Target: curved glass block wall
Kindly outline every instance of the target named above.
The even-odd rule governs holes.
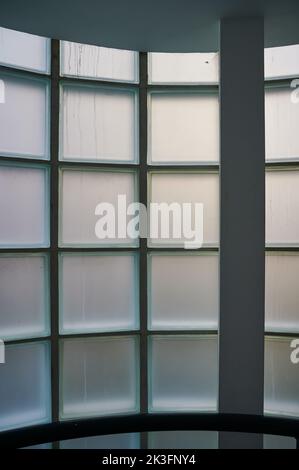
[[[219,143],[218,54],[170,55],[146,54],[46,39],[1,28],[0,33],[0,76],[3,95],[0,107],[0,212],[2,223],[0,233],[0,336],[6,343],[6,364],[0,367],[0,378],[4,377],[5,385],[0,394],[5,411],[0,430],[46,422],[98,416],[174,410],[217,411],[218,389],[218,352],[217,339],[219,306],[218,267],[219,227]],[[97,209],[99,202],[117,208],[121,195],[128,206],[139,201],[148,207],[150,203],[204,203],[207,222],[204,231],[202,249],[184,250],[185,239],[141,238],[123,233],[119,214],[115,214],[117,231],[102,240],[97,236],[96,225],[102,209]],[[155,435],[123,435],[121,446],[138,447],[154,446]],[[89,438],[93,447],[110,441],[106,439]],[[87,445],[81,441],[59,444],[63,447]],[[174,70],[183,63],[186,72],[180,76]],[[214,433],[210,446],[215,447],[218,433]],[[181,370],[181,378],[176,375],[177,368]]]
[[[219,226],[219,54],[147,54],[45,39],[0,28],[0,218],[0,338],[6,342],[6,363],[0,365],[2,416],[0,430],[67,419],[141,412],[194,411],[216,412],[218,408]],[[297,133],[299,110],[290,98],[292,77],[298,75],[298,46],[265,50],[266,102],[266,285],[265,413],[298,416],[298,369],[290,361],[290,342],[299,332],[297,281],[299,236],[298,207],[299,152]],[[117,207],[119,194],[124,196],[127,204],[139,201],[148,207],[150,203],[184,204],[200,202],[204,204],[203,246],[192,250],[184,249],[185,237],[139,239],[120,232],[104,239],[97,238],[95,227],[98,219],[97,204],[102,202]],[[120,442],[123,447],[155,447],[161,436],[158,432],[103,439],[91,438],[90,446],[104,446],[103,442]],[[217,435],[178,433],[164,436],[166,445],[176,445],[181,436],[212,448],[218,445]],[[88,445],[83,441],[60,443],[61,448]],[[174,226],[173,214],[169,214],[170,228]]]
[[[50,198],[51,171],[50,164],[51,140],[50,115],[51,111],[50,48],[50,40],[32,35],[0,28],[0,213],[1,222],[0,235],[0,338],[5,342],[5,362],[0,364],[0,431],[19,427],[50,422],[52,418],[51,381],[51,343],[50,268],[51,260],[50,211],[51,203]]]
[[[265,414],[299,417],[299,365],[291,358],[294,351],[293,342],[299,335],[299,300],[298,296],[299,278],[298,250],[299,246],[299,227],[298,222],[299,202],[298,186],[299,182],[299,142],[297,129],[299,124],[298,80],[292,80],[299,75],[299,45],[267,49],[265,55],[265,130],[266,158],[266,243],[265,272],[265,371],[264,410]]]

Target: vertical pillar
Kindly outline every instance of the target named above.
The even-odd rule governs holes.
[[[220,274],[220,325],[219,348],[219,413],[238,413],[263,414],[264,350],[264,266],[265,226],[265,167],[264,108],[264,26],[262,18],[230,18],[221,20],[220,39],[220,52],[221,156],[220,171],[221,175]],[[220,435],[220,448],[255,448],[262,447],[262,440],[261,436],[224,433]]]
[[[139,265],[139,272],[140,282],[139,286],[140,316],[140,410],[143,414],[148,412],[148,379],[147,356],[147,265],[147,242],[146,238],[140,238]],[[147,207],[147,95],[148,73],[148,58],[146,52],[139,52],[139,77],[140,81],[139,92],[139,147],[140,151],[139,182],[139,201]],[[141,448],[146,449],[148,445],[148,434],[144,431],[141,435]]]

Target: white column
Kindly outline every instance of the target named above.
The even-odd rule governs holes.
[[[265,167],[264,108],[264,27],[262,18],[230,18],[221,20],[220,39],[220,91],[221,113],[221,156],[220,171],[221,175],[220,292],[219,383],[219,413],[263,414],[264,346],[264,264],[265,226]],[[257,436],[230,435],[226,433],[220,435],[220,448],[254,447],[262,447],[262,438]]]

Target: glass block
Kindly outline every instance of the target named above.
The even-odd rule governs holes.
[[[116,331],[137,329],[139,325],[138,288],[138,260],[136,255],[128,253],[114,254],[110,253],[98,254],[63,254],[60,258],[60,327],[61,333],[66,333],[104,331]]]
[[[292,101],[292,93],[297,90],[288,86],[273,86],[266,88],[265,95],[265,134],[266,156],[266,160],[290,160],[299,159],[299,139],[298,135],[299,117],[299,105]]]
[[[50,73],[50,40],[46,38],[30,34],[4,28],[0,27],[0,63],[6,66],[35,71],[43,73]]]
[[[218,432],[208,431],[160,431],[156,432],[148,432],[149,444],[149,449],[218,449]]]
[[[149,287],[149,329],[155,330],[172,329],[217,329],[219,304],[218,269],[219,260],[217,255],[213,254],[153,254],[149,256],[149,273],[148,277]]]
[[[149,246],[164,246],[185,247],[184,243],[193,240],[192,230],[196,228],[194,220],[195,210],[194,203],[199,203],[203,204],[203,246],[214,246],[218,244],[219,236],[219,175],[215,172],[164,172],[151,172],[149,183],[149,199],[151,203],[163,204],[168,204],[169,214],[163,212],[163,222],[165,226],[169,227],[169,238],[163,238],[161,218],[155,222],[158,225],[156,234],[150,233],[156,236],[149,239]],[[174,227],[174,222],[181,213],[181,238],[176,238]],[[184,213],[184,204],[191,204],[190,207],[192,217],[190,225],[188,222],[189,210]],[[172,204],[177,202],[179,211],[176,217],[173,217]],[[183,231],[184,222],[190,229],[190,234],[186,237]],[[151,228],[150,232],[154,232]]]
[[[148,159],[149,163],[157,164],[168,163],[184,164],[205,163],[217,162],[219,159],[219,107],[218,92],[153,92],[149,94]]]
[[[212,335],[166,336],[151,336],[149,346],[149,410],[153,412],[158,411],[216,411],[217,407],[218,383],[218,362],[217,337]]]
[[[265,343],[265,387],[264,410],[266,414],[281,415],[285,415],[293,417],[299,417],[299,375],[298,364],[294,364],[291,360],[291,355],[294,350],[291,346],[292,338],[282,337],[267,337]]]
[[[109,171],[94,169],[85,169],[81,170],[77,169],[64,169],[61,171],[60,188],[60,211],[61,215],[60,238],[60,242],[62,246],[116,246],[120,245],[127,246],[135,246],[139,243],[137,238],[131,238],[126,234],[125,226],[122,222],[118,223],[118,203],[121,207],[123,200],[128,205],[137,200],[137,187],[136,174],[132,171]],[[96,207],[101,203],[108,203],[107,213],[107,217],[115,215],[115,223],[109,221],[109,226],[103,228],[103,233],[96,232],[96,224],[105,217],[106,212],[101,215],[95,215]],[[123,220],[128,222],[133,218],[128,216]],[[107,227],[109,238],[103,238],[106,233]]]
[[[135,163],[138,159],[138,126],[137,95],[136,91],[129,89],[121,89],[96,86],[64,84],[61,89],[61,123],[60,160],[72,160],[103,162],[109,161],[117,163],[126,162]]]
[[[289,77],[298,77],[299,73],[299,45],[290,45],[292,46],[287,46],[268,48],[265,49],[265,79],[279,79]]]
[[[49,246],[49,196],[48,192],[49,180],[49,173],[47,168],[31,166],[28,167],[17,165],[12,166],[0,165],[0,218],[1,222],[0,233],[0,247],[45,247]]]
[[[0,155],[7,156],[44,159],[49,159],[49,83],[47,79],[35,78],[28,78],[21,75],[16,75],[0,72],[0,81],[2,81],[3,95],[0,107]]]
[[[286,436],[270,435],[264,435],[263,438],[264,445],[263,446],[264,449],[296,449],[296,439],[291,437]]]
[[[3,340],[45,336],[49,334],[49,291],[48,268],[48,259],[46,255],[40,254],[28,256],[24,254],[9,254],[0,256],[0,335]]]
[[[60,449],[140,449],[140,437],[138,433],[122,433],[124,434],[120,434],[97,436],[60,441]]]
[[[298,216],[299,210],[299,170],[284,170],[266,171],[266,242],[269,246],[273,245],[282,246],[295,246],[299,244],[299,220]]]
[[[138,53],[133,51],[115,49],[84,44],[62,41],[61,44],[61,67],[62,75],[80,78],[102,79],[102,80],[138,83]]]
[[[219,81],[219,53],[149,53],[149,82],[155,84],[217,84]]]
[[[50,349],[48,342],[37,342],[35,343],[25,343],[6,346],[6,362],[0,366],[0,429],[4,430],[43,423],[49,422],[51,418],[50,368]]]
[[[266,331],[287,332],[299,332],[299,257],[297,253],[288,253],[266,253],[266,260],[265,296]]]
[[[61,387],[60,414],[62,419],[81,417],[120,414],[137,412],[139,408],[139,350],[137,337],[122,337],[106,337],[71,339],[63,340],[61,344],[61,375],[60,379]]]

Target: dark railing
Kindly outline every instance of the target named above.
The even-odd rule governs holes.
[[[0,432],[0,448],[18,448],[45,443],[84,437],[135,432],[165,431],[184,430],[195,430],[268,434],[286,436],[295,438],[297,443],[297,450],[299,446],[299,419],[294,419],[268,416],[236,414],[190,413],[163,413],[159,414],[141,414],[74,420],[45,424]]]

